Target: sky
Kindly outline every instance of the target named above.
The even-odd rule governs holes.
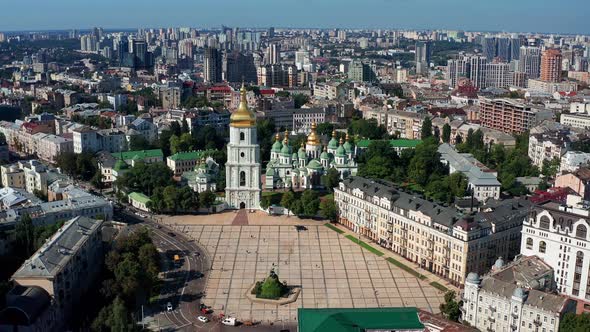
[[[96,26],[105,28],[174,27],[184,26],[202,28],[226,26],[251,27],[353,28],[412,29],[456,29],[474,31],[543,32],[590,34],[590,5],[587,0],[49,0],[48,0],[0,0],[0,31],[76,29],[84,29]]]

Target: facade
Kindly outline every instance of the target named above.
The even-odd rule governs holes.
[[[561,158],[559,171],[563,173],[568,172],[574,172],[584,165],[590,166],[590,153],[586,153],[577,151],[567,151]]]
[[[533,164],[539,168],[541,168],[544,162],[550,162],[555,159],[560,159],[566,152],[569,148],[570,142],[566,132],[562,131],[550,131],[545,133],[531,134],[529,138],[528,156],[532,160]]]
[[[474,198],[484,202],[489,199],[499,199],[501,184],[497,179],[497,172],[491,170],[477,160],[469,153],[458,153],[449,143],[444,143],[439,146],[438,151],[441,156],[441,162],[449,167],[449,173],[460,172],[464,174],[468,181],[468,188],[472,193]]]
[[[242,86],[240,93],[240,103],[237,110],[230,116],[230,138],[227,147],[226,180],[226,203],[230,208],[249,209],[258,209],[260,206],[261,184],[260,174],[260,149],[257,140],[256,117],[248,108],[245,86]]]
[[[507,133],[521,133],[530,129],[533,124],[535,115],[530,106],[522,103],[507,99],[492,99],[484,97],[479,97],[480,111],[480,118],[482,126],[498,130]]]
[[[482,278],[476,273],[470,273],[465,284],[463,295],[462,320],[480,331],[549,332],[558,332],[560,321],[564,314],[575,311],[575,302],[566,297],[553,294],[553,284],[554,271],[549,265],[536,256],[522,258],[507,266],[500,257],[492,268],[492,272]]]
[[[266,64],[268,65],[261,66],[257,68],[257,77],[258,85],[272,87],[276,86],[281,87],[295,87],[297,84],[297,70],[296,66],[292,65],[282,64]]]
[[[265,177],[265,189],[290,188],[313,188],[322,187],[321,178],[330,168],[334,168],[339,172],[341,179],[356,175],[358,167],[355,160],[355,149],[347,135],[346,144],[341,137],[338,143],[335,130],[328,145],[323,148],[316,130],[316,124],[312,123],[310,133],[305,144],[302,144],[297,152],[290,146],[288,132],[285,133],[282,143],[279,134],[276,135],[276,140],[272,147],[270,160],[267,166]]]
[[[560,117],[560,123],[566,125],[570,126],[575,128],[588,129],[590,128],[590,115],[576,114],[562,114]]]
[[[13,274],[11,278],[15,285],[7,296],[8,307],[0,314],[0,330],[47,331],[64,331],[77,306],[83,304],[83,300],[92,285],[100,270],[104,256],[101,232],[102,221],[81,217],[76,217],[69,220],[32,256]],[[42,301],[39,303],[30,303],[35,300]]]
[[[566,204],[561,204],[554,202],[545,202],[534,205],[523,224],[521,243],[521,252],[523,256],[537,256],[541,258],[554,269],[557,292],[578,300],[578,311],[587,307],[590,302],[590,235],[588,231],[590,227],[590,211],[587,201],[583,201],[580,197],[568,194]]]
[[[174,176],[179,176],[186,172],[190,172],[199,164],[206,154],[209,154],[213,151],[189,151],[185,152],[180,152],[170,156],[166,160],[167,165],[173,172]]]
[[[456,285],[463,285],[469,270],[484,274],[499,256],[511,259],[519,253],[520,235],[522,227],[522,219],[527,215],[528,200],[516,199],[500,201],[490,200],[482,207],[481,211],[472,216],[462,216],[457,208],[439,205],[410,193],[405,192],[385,181],[374,181],[358,177],[350,177],[340,182],[339,187],[333,191],[339,215],[338,222],[358,233],[367,237],[386,248],[417,264],[421,267],[449,280]]]
[[[555,187],[565,188],[569,188],[585,200],[590,200],[590,168],[586,167],[582,167],[571,173],[567,173],[557,176],[555,180]]]
[[[548,49],[543,52],[541,57],[540,74],[540,80],[547,82],[561,82],[562,58],[561,51],[557,49]]]
[[[0,166],[0,168],[2,175],[2,183],[4,187],[8,187],[24,189],[31,194],[37,191],[46,193],[47,189],[48,175],[46,166],[35,160],[29,160],[27,161],[21,161],[14,164]]]
[[[539,78],[540,74],[541,54],[541,49],[537,47],[527,46],[521,46],[519,54],[518,71],[526,74],[527,78],[532,79]]]
[[[101,150],[100,142],[97,131],[94,130],[88,127],[81,127],[73,130],[74,153],[95,152]]]
[[[418,41],[415,46],[416,73],[420,75],[428,75],[430,63],[431,47],[429,41]]]
[[[217,49],[212,47],[205,48],[204,63],[204,78],[205,82],[214,83],[218,83],[222,81],[222,56],[221,52]]]
[[[142,193],[137,192],[133,192],[128,195],[129,203],[135,208],[142,211],[149,212],[150,210],[148,207],[149,202],[151,201],[150,198]]]
[[[413,112],[399,111],[391,111],[386,113],[386,127],[389,134],[399,134],[399,138],[414,140],[421,140],[421,135],[422,123],[426,117],[425,115]]]

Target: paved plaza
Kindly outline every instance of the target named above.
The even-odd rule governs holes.
[[[240,319],[264,322],[296,321],[297,307],[313,308],[414,306],[437,314],[443,293],[356,244],[323,225],[306,226],[307,230],[298,231],[293,225],[272,225],[266,226],[247,224],[243,225],[176,225],[177,229],[185,233],[206,248],[212,261],[212,269],[208,277],[204,303],[213,307],[217,313],[222,312]],[[301,286],[302,291],[296,302],[281,306],[253,303],[246,298],[245,294],[255,281],[263,280],[274,266],[281,280],[292,286]]]

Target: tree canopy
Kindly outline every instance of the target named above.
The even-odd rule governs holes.
[[[116,186],[123,189],[127,192],[140,192],[151,197],[157,187],[164,187],[174,184],[172,179],[173,173],[165,164],[160,162],[150,163],[138,162],[135,166],[130,169],[121,176],[116,179]]]

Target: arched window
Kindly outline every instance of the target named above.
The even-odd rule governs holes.
[[[244,171],[241,171],[240,173],[239,180],[240,184],[238,185],[242,186],[245,186],[246,184],[246,176]]]
[[[546,243],[544,241],[540,241],[539,246],[539,252],[541,253],[545,253],[546,251]]]
[[[582,225],[578,225],[576,229],[576,236],[577,238],[586,239],[587,235],[587,230],[586,226]]]
[[[240,141],[244,141],[245,139],[245,134],[242,132],[240,132]]]
[[[547,231],[550,227],[550,221],[548,217],[546,216],[542,216],[540,219],[540,228],[543,229],[547,229]]]
[[[526,241],[526,248],[529,249],[533,249],[533,239],[531,238],[527,238]]]

